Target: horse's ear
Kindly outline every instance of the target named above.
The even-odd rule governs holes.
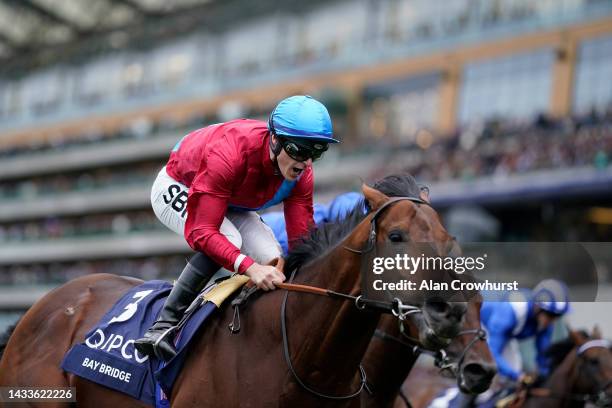
[[[585,343],[587,339],[586,340],[579,331],[576,331],[572,329],[569,325],[567,325],[568,335],[568,336],[576,346],[580,346]]]
[[[429,190],[429,188],[425,186],[421,186],[420,189],[420,191],[419,198],[424,201],[428,203],[430,203]]]
[[[594,339],[602,339],[602,333],[600,329],[599,325],[596,324],[593,329],[591,336]]]
[[[372,211],[376,211],[379,208],[386,202],[389,200],[389,197],[377,190],[371,187],[364,183],[362,186],[362,191]]]

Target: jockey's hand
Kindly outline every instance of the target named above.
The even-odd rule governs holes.
[[[521,373],[521,374],[518,379],[518,383],[523,385],[528,386],[532,385],[535,381],[537,377],[532,374],[526,373]]]
[[[275,284],[285,282],[285,275],[274,266],[266,265],[262,265],[254,263],[244,272],[255,284],[258,288],[266,291],[276,289]]]

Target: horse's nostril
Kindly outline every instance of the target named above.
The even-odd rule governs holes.
[[[490,386],[494,376],[496,373],[496,368],[494,365],[477,363],[471,363],[465,365],[462,370],[460,375],[461,381],[460,386],[464,392],[475,394],[479,394],[485,392]]]
[[[478,363],[472,363],[464,365],[463,372],[465,376],[470,378],[475,381],[490,381],[496,373],[496,367],[491,365]]]

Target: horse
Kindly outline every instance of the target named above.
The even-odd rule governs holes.
[[[422,323],[418,316],[405,321],[403,326],[388,316],[382,316],[374,336],[369,345],[362,363],[364,368],[368,372],[372,393],[362,395],[362,406],[381,407],[390,407],[400,398],[403,406],[412,407],[409,396],[400,389],[421,353],[433,355],[440,370],[446,370],[456,377],[457,386],[464,392],[472,394],[481,393],[488,389],[496,373],[496,365],[486,342],[486,333],[480,326],[480,310],[482,303],[482,295],[476,294],[470,298],[466,315],[461,330],[446,347],[433,354],[430,350],[433,346],[423,347],[423,339],[419,339],[419,334],[424,332],[418,328]]]
[[[412,238],[444,247],[452,239],[440,223],[436,211],[418,197],[419,189],[411,176],[396,179],[399,184],[406,186],[404,196],[391,198],[364,184],[362,190],[371,210],[366,214],[356,210],[343,221],[316,229],[288,255],[285,270],[292,271],[288,282],[326,289],[323,296],[278,290],[259,296],[243,314],[241,333],[233,336],[227,329],[227,322],[232,320],[233,312],[230,308],[222,309],[190,347],[189,356],[169,395],[172,406],[180,407],[203,406],[356,406],[359,402],[358,396],[366,383],[360,363],[382,313],[387,311],[403,317],[405,310],[419,310],[429,323],[429,330],[447,337],[458,333],[466,306],[460,302],[416,300],[411,308],[398,301],[391,302],[371,301],[360,296],[362,249],[402,237]],[[65,353],[74,345],[82,342],[85,335],[123,294],[142,281],[108,274],[97,274],[75,279],[51,291],[28,310],[11,335],[0,360],[0,386],[76,387],[77,403],[81,406],[109,406],[138,407],[143,405],[140,401],[62,371],[59,365]],[[413,293],[403,293],[409,300]]]
[[[590,338],[587,333],[569,330],[568,337],[550,346],[546,353],[551,362],[551,373],[547,378],[527,381],[519,384],[517,389],[509,395],[497,397],[493,400],[483,401],[472,401],[469,406],[516,408],[577,408],[587,406],[612,407],[612,356],[610,342],[601,339],[601,332],[596,328]],[[435,397],[429,390],[425,390],[419,398],[412,401],[415,407],[427,407]],[[420,379],[434,389],[431,378]],[[412,390],[417,390],[415,382],[410,382],[408,387]]]
[[[511,408],[553,408],[580,408],[589,403],[599,407],[612,407],[612,344],[606,340],[602,340],[600,330],[596,327],[590,337],[584,332],[570,330],[566,340],[553,344],[546,353],[551,359],[551,375],[545,380],[541,386],[531,385],[521,386],[516,394],[510,398],[506,407]]]

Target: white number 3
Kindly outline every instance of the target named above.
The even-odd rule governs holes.
[[[152,290],[141,291],[137,292],[133,295],[133,299],[137,299],[137,300],[129,304],[125,307],[125,311],[118,316],[113,317],[109,322],[109,323],[119,322],[123,322],[128,320],[133,317],[137,310],[138,304],[142,300],[151,293],[154,291]]]

